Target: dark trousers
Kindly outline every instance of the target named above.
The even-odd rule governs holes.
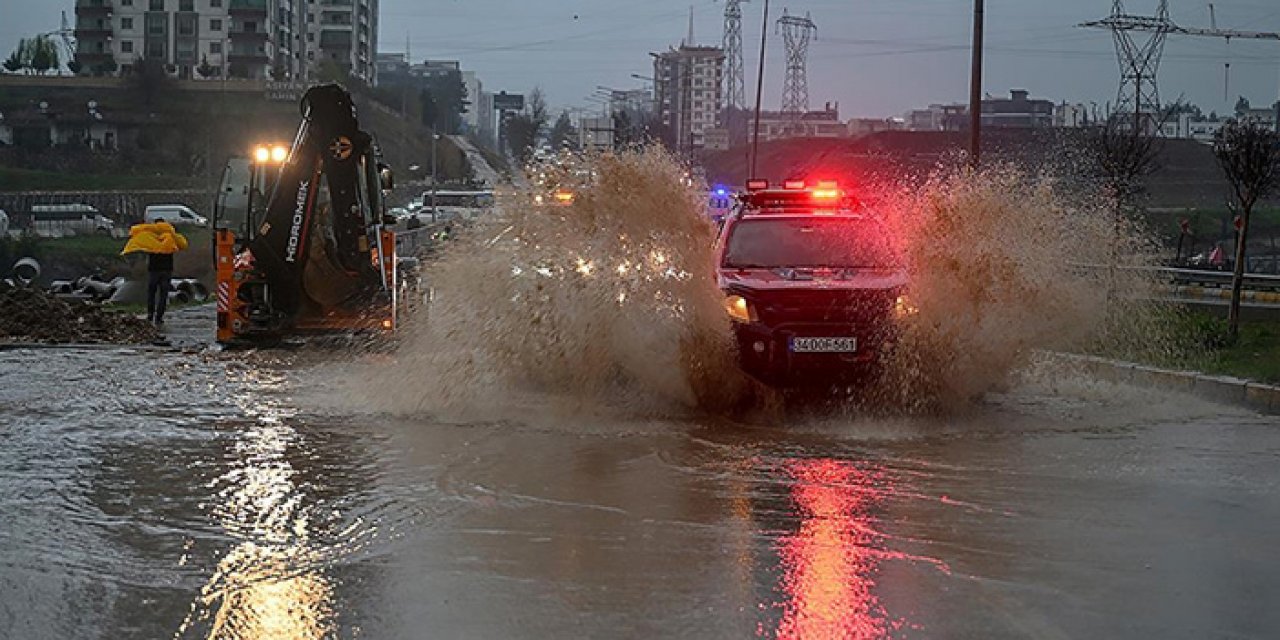
[[[161,321],[166,310],[171,284],[172,272],[149,272],[147,291],[147,312],[149,320]]]

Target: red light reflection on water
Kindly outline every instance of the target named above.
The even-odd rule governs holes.
[[[901,626],[901,621],[891,620],[873,591],[878,564],[886,555],[872,546],[881,537],[873,528],[874,521],[867,510],[876,503],[875,475],[848,463],[827,459],[789,461],[785,467],[794,479],[792,497],[802,519],[798,532],[779,539],[778,547],[784,571],[782,589],[786,597],[776,637],[790,639],[856,639],[885,637]]]

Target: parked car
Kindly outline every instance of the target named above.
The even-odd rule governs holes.
[[[175,226],[195,226],[204,227],[208,226],[208,219],[198,214],[187,206],[178,204],[166,204],[162,205],[151,205],[145,208],[144,220],[149,223],[153,223],[161,219]]]
[[[2,238],[8,234],[9,226],[9,218],[6,212],[2,209],[0,209],[0,238]]]
[[[111,234],[115,231],[115,222],[100,213],[95,207],[85,204],[57,204],[55,205],[35,205],[31,207],[31,231],[38,236],[55,237],[74,235]]]

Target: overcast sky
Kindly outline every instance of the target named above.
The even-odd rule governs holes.
[[[523,92],[540,85],[556,107],[590,106],[585,98],[599,85],[624,89],[640,85],[630,74],[653,75],[649,53],[679,43],[687,30],[689,9],[693,5],[697,43],[718,45],[721,40],[723,3],[710,0],[381,0],[381,52],[403,52],[407,41],[414,59],[457,59],[480,75],[487,89]],[[773,0],[771,22],[787,7],[794,13],[810,12],[820,31],[810,51],[809,82],[811,106],[839,100],[843,117],[897,115],[911,108],[966,100],[972,4],[971,0]],[[1110,0],[986,0],[988,58],[984,88],[990,94],[1006,94],[1010,88],[1026,88],[1036,97],[1103,104],[1115,98],[1118,73],[1110,33],[1076,28],[1076,23],[1102,17],[1110,11]],[[1169,40],[1160,77],[1161,97],[1167,101],[1182,96],[1207,110],[1228,111],[1238,95],[1248,96],[1256,105],[1273,103],[1280,94],[1280,43],[1174,37]],[[73,0],[0,0],[0,51],[9,52],[20,37],[56,28],[63,7],[72,15]],[[1280,0],[1215,0],[1219,27],[1280,31]],[[744,6],[744,33],[749,101],[753,91],[763,0],[753,0]],[[765,106],[776,108],[783,81],[782,43],[771,26],[765,85]],[[1186,26],[1209,26],[1207,1],[1171,0],[1172,19]],[[1125,5],[1134,13],[1152,13],[1158,0],[1129,0]],[[1231,61],[1230,95],[1224,100],[1224,63]]]

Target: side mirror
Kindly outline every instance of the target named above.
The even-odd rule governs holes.
[[[394,177],[390,167],[383,166],[379,172],[380,180],[382,189],[388,191],[394,189]]]

